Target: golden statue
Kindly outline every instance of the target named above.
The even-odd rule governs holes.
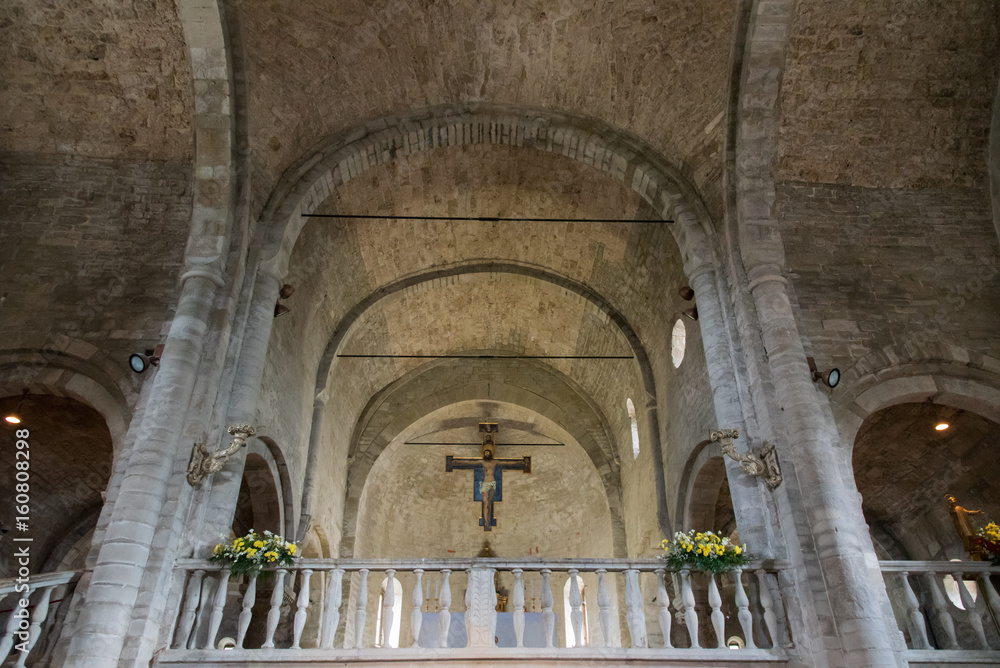
[[[982,510],[971,510],[958,505],[954,496],[949,494],[946,499],[950,506],[950,512],[955,529],[962,541],[964,550],[969,554],[971,560],[981,560],[984,555],[982,550],[976,542],[976,531],[970,518],[973,515],[981,514]]]

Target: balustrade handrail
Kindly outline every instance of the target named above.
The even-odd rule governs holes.
[[[609,647],[619,646],[618,605],[624,606],[631,648],[649,648],[645,608],[652,599],[664,649],[676,648],[671,639],[674,616],[683,624],[676,637],[692,649],[711,647],[729,650],[724,603],[736,614],[728,630],[741,636],[748,650],[763,648],[778,651],[785,637],[778,571],[787,570],[787,564],[774,560],[757,560],[727,574],[701,573],[698,568],[672,568],[661,558],[633,559],[595,558],[534,559],[474,558],[297,559],[293,565],[269,565],[269,601],[258,600],[256,575],[245,579],[237,592],[227,565],[202,559],[183,559],[176,562],[179,603],[172,650],[215,649],[223,616],[237,613],[226,601],[238,595],[239,610],[232,644],[243,650],[252,619],[266,613],[264,635],[252,642],[262,649],[274,649],[282,641],[278,632],[284,602],[294,599],[289,650],[303,647],[361,649],[371,644],[369,590],[386,574],[375,617],[384,628],[391,628],[399,603],[394,586],[406,572],[402,601],[409,603],[410,647],[456,648],[450,635],[453,614],[464,615],[467,647],[496,647],[497,605],[507,604],[513,627],[513,647],[524,647],[527,614],[538,614],[531,642],[554,648],[557,609],[565,608],[565,621],[572,624],[572,638],[584,638],[584,596],[578,578],[588,574],[597,594],[589,600],[596,608],[600,642]],[[464,605],[453,600],[451,576],[467,570],[468,582],[462,582]],[[552,576],[567,573],[567,602],[559,606]],[[510,598],[500,601],[496,581],[488,571],[507,573]],[[700,618],[708,622],[713,634],[699,641]],[[437,625],[422,636],[424,616]],[[305,635],[306,622],[314,619],[314,629]],[[531,597],[525,594],[530,577]]]
[[[37,574],[33,574],[28,577],[29,588],[33,593],[38,587],[55,586],[72,582],[80,577],[83,571],[64,571],[60,572],[54,572]],[[15,592],[17,585],[23,582],[18,578],[6,578],[0,580],[0,598]]]
[[[879,565],[882,572],[908,572],[912,574],[921,573],[939,573],[943,575],[952,574],[957,571],[968,573],[991,573],[1000,574],[1000,566],[993,566],[990,562],[980,561],[928,561],[880,560]]]
[[[683,569],[669,567],[662,559],[606,559],[598,558],[576,559],[532,559],[478,558],[403,558],[399,559],[379,558],[296,559],[292,566],[268,566],[263,570],[299,570],[303,569],[330,570],[337,568],[353,571],[362,569],[381,570],[388,568],[405,571],[446,569],[457,571],[478,567],[502,570],[520,569],[526,571],[550,570],[554,572],[566,572],[570,570],[591,571],[602,569],[614,572],[633,570],[652,572],[661,569],[671,572],[678,572]],[[202,559],[179,559],[176,563],[177,568],[183,570],[220,570],[227,567],[221,564]],[[754,561],[742,567],[744,573],[759,570],[771,571],[786,570],[790,566],[782,561],[766,559]],[[692,566],[691,571],[700,572]]]

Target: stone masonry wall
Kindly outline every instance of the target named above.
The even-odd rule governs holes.
[[[157,345],[164,333],[177,292],[177,281],[190,222],[192,193],[190,167],[182,163],[36,156],[9,153],[0,155],[0,308],[0,346],[7,349],[42,349],[47,347],[68,353],[68,340],[81,340],[91,344],[123,369],[120,384],[127,397],[137,392],[141,378],[127,371],[127,354]]]
[[[994,356],[1000,351],[1000,281],[998,241],[992,223],[987,194],[982,190],[938,189],[914,190],[865,188],[785,181],[778,184],[777,205],[792,288],[798,304],[801,331],[820,367],[838,366],[843,370],[868,353],[889,345],[932,342],[953,344]]]

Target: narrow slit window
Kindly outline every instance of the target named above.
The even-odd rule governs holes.
[[[631,425],[632,449],[634,459],[638,457],[640,450],[638,426],[635,408],[631,399],[627,398],[626,406]]]

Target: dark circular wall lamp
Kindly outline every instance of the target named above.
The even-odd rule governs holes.
[[[143,353],[134,353],[129,356],[129,363],[130,367],[134,372],[139,374],[143,373],[151,366],[158,366],[164,348],[164,344],[158,344],[155,349],[147,350]]]
[[[834,367],[824,371],[819,371],[816,365],[814,358],[807,356],[807,360],[813,381],[822,381],[823,384],[832,389],[836,387],[839,383],[841,376],[839,369]]]

